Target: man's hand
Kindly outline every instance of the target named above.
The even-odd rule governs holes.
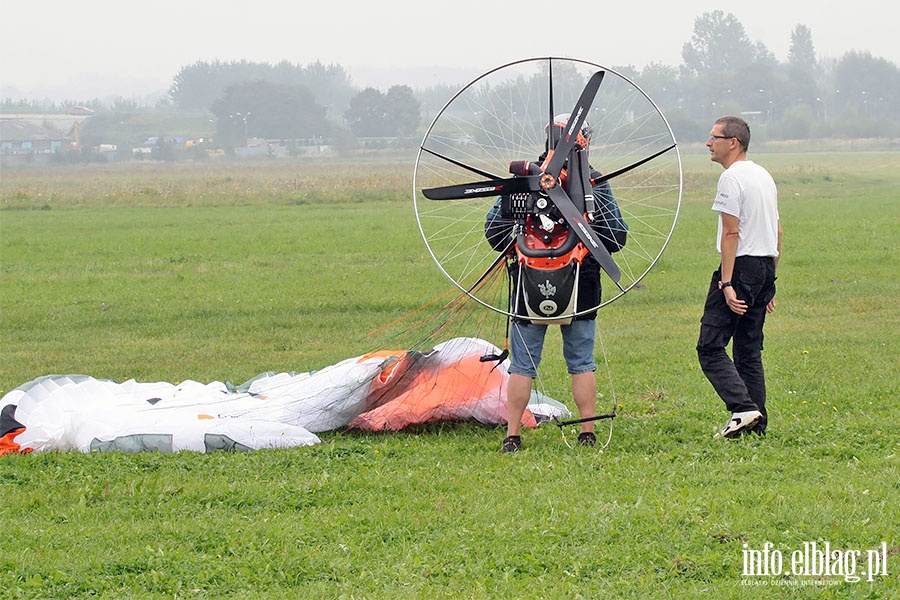
[[[730,309],[735,313],[742,316],[747,310],[746,302],[738,298],[733,286],[723,287],[723,291],[726,302]],[[774,309],[774,304],[772,304],[772,305]]]
[[[775,298],[773,297],[767,304],[766,309],[766,313],[771,313],[775,311],[776,305]]]

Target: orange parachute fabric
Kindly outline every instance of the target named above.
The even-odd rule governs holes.
[[[7,433],[0,438],[0,456],[10,453],[29,453],[33,450],[27,448],[21,450],[19,444],[14,441],[13,439],[26,429],[22,427]]]
[[[352,428],[377,431],[402,429],[411,425],[446,420],[457,421],[471,418],[484,423],[505,423],[506,411],[504,390],[507,378],[507,373],[492,361],[482,362],[479,356],[469,355],[435,373],[427,371],[420,372],[406,389],[377,407],[362,413],[348,425]],[[522,424],[527,427],[537,427],[537,422],[531,411],[526,410]]]

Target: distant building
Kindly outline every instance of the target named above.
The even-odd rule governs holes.
[[[7,155],[51,154],[61,151],[68,142],[66,135],[54,130],[35,124],[24,119],[4,118],[0,120],[0,153]]]

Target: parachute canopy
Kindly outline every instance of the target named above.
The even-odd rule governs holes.
[[[482,339],[458,337],[437,345],[428,351],[381,351],[348,359],[317,371],[302,373],[263,373],[239,386],[218,382],[142,383],[131,380],[120,383],[79,375],[52,375],[41,377],[8,392],[0,401],[0,453],[58,451],[102,452],[247,450],[320,444],[318,433],[344,428],[374,431],[396,431],[412,425],[445,420],[474,420],[486,424],[505,424],[508,362],[486,359],[500,350]],[[523,426],[532,427],[555,416],[570,416],[564,405],[536,393],[523,418]]]

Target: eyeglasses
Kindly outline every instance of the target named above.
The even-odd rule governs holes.
[[[735,137],[735,136],[712,135],[710,135],[708,139],[708,140],[717,139],[731,139]]]

